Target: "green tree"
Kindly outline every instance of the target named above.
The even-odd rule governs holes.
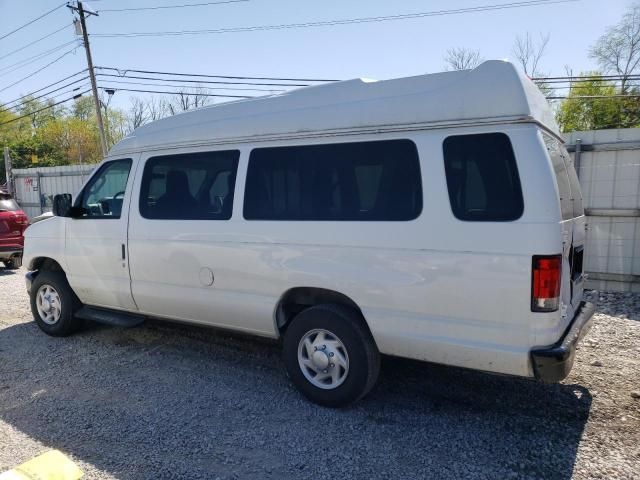
[[[126,113],[125,113],[118,109],[110,108],[104,112],[103,119],[108,148],[110,148],[127,135],[127,126],[128,122]]]
[[[614,82],[605,81],[599,72],[587,72],[580,75],[590,78],[574,83],[571,87],[567,99],[562,103],[558,111],[557,118],[563,132],[586,130],[592,130],[616,128],[630,128],[640,126],[640,103],[638,98],[634,96],[622,97],[619,89]],[[628,90],[627,94],[636,95],[640,92],[632,90]]]
[[[26,98],[14,109],[0,109],[0,149],[5,146],[9,147],[14,168],[22,168],[33,166],[32,158],[35,158],[39,166],[52,166],[82,163],[94,163],[102,160],[97,124],[92,97],[84,97],[77,100],[68,108],[53,105],[55,101]],[[125,113],[119,109],[109,108],[105,124],[110,147],[121,139],[126,133],[127,118]],[[4,179],[4,162],[0,162],[0,173]]]
[[[83,163],[94,163],[101,160],[98,131],[95,122],[84,121],[74,117],[70,116],[55,120],[38,130],[36,135],[47,154],[43,153],[43,161],[48,164],[61,165]]]
[[[44,125],[51,120],[61,117],[65,114],[65,108],[62,106],[54,106],[54,101],[50,99],[44,101],[30,97],[25,98],[16,110],[20,116],[27,115],[31,126],[34,130]]]
[[[95,108],[94,103],[92,97],[82,97],[76,100],[75,100],[71,110],[74,117],[81,120],[88,120],[92,118],[95,114]]]

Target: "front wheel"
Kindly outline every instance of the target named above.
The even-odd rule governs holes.
[[[334,407],[344,406],[357,401],[366,395],[374,386],[378,376],[380,365],[380,356],[374,341],[363,319],[357,311],[342,306],[326,304],[311,307],[298,314],[287,328],[284,337],[284,359],[289,376],[298,389],[310,400],[323,406]]]
[[[37,324],[44,332],[52,336],[67,336],[79,330],[82,325],[82,320],[74,317],[74,315],[81,305],[62,272],[45,270],[40,272],[35,278],[32,283],[30,296],[32,313]]]

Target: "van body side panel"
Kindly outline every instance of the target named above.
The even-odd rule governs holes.
[[[136,311],[136,306],[131,293],[129,267],[126,256],[127,232],[129,204],[134,191],[132,186],[135,180],[138,155],[133,155],[126,159],[106,160],[88,180],[84,188],[91,184],[92,179],[101,173],[101,167],[121,160],[130,162],[130,167],[124,182],[123,198],[120,215],[115,218],[66,218],[65,258],[67,267],[65,271],[69,284],[82,302],[88,305],[128,311]]]
[[[203,220],[151,219],[142,217],[139,206],[140,192],[145,165],[148,159],[163,153],[142,154],[140,166],[141,174],[136,178],[135,192],[130,211],[129,240],[130,264],[133,296],[141,312],[161,318],[173,319],[234,329],[274,337],[275,333],[271,320],[273,305],[264,294],[253,294],[235,287],[235,280],[241,272],[242,265],[247,263],[246,253],[241,243],[233,242],[234,220]],[[198,152],[208,152],[213,149],[207,147],[199,149],[189,149],[166,152],[173,155]],[[235,183],[235,192],[244,179],[238,178]],[[254,261],[249,263],[253,269]],[[241,176],[241,167],[237,174]]]
[[[411,260],[405,263],[404,268],[413,262],[414,277],[420,280],[408,288],[398,285],[390,293],[397,301],[385,304],[384,298],[370,296],[364,312],[381,351],[388,354],[452,365],[511,374],[528,375],[527,350],[529,328],[516,311],[515,305],[528,303],[529,290],[520,277],[526,276],[530,262],[523,256],[495,254],[491,255],[457,252],[427,251],[413,256]],[[496,287],[506,301],[497,300],[495,295],[483,288],[478,288],[479,284]]]
[[[345,138],[282,142],[252,146],[224,146],[240,149],[232,219],[226,221],[150,220],[140,217],[137,194],[141,175],[137,176],[131,210],[129,245],[133,295],[141,312],[156,316],[235,329],[272,337],[278,336],[273,317],[276,305],[283,293],[294,287],[315,287],[341,292],[359,305],[382,353],[507,374],[532,376],[528,351],[541,340],[562,335],[560,313],[531,313],[531,259],[533,254],[556,254],[562,251],[562,235],[553,175],[535,124],[412,132],[408,134],[358,135],[353,141],[410,138],[419,150],[423,191],[423,211],[415,221],[286,221],[244,220],[242,210],[247,164],[251,147],[346,142]],[[512,222],[467,222],[456,219],[451,211],[445,178],[442,145],[446,136],[487,132],[505,132],[513,143],[525,206],[522,218]],[[214,282],[209,286],[202,282],[208,271],[213,272]],[[142,154],[140,170],[149,155]],[[206,146],[187,151],[207,150]]]
[[[66,263],[65,248],[65,238],[66,224],[70,219],[59,217],[54,217],[45,221],[39,222],[30,225],[25,231],[25,243],[23,253],[23,264],[29,271],[34,269],[34,261],[38,258],[50,258],[56,261],[65,271],[69,268]]]

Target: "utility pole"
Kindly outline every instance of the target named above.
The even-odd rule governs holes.
[[[107,156],[107,145],[100,103],[92,59],[89,42],[85,19],[85,11],[81,1],[77,1],[77,7],[69,6],[72,10],[77,10],[79,16],[83,38],[83,41],[86,53],[88,68],[92,89],[96,112],[96,116],[97,120],[100,137],[103,156]],[[96,13],[92,13],[90,14],[97,15]]]
[[[4,149],[4,157],[6,177],[7,190],[9,194],[13,195],[13,187],[12,182],[13,184],[12,167],[11,158],[9,152],[9,148],[5,146]]]

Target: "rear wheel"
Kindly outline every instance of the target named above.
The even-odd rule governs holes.
[[[380,364],[380,356],[374,341],[358,311],[337,305],[326,304],[308,308],[296,316],[287,328],[284,337],[284,359],[289,376],[298,389],[310,400],[323,406],[334,407],[344,406],[357,401],[366,395],[373,387],[378,376]]]
[[[4,260],[3,262],[6,268],[11,270],[18,269],[22,266],[22,257],[13,257],[10,259]]]
[[[63,272],[46,270],[40,272],[33,281],[31,288],[31,307],[34,318],[41,330],[52,336],[67,336],[79,330],[82,325],[82,320],[74,317],[75,312],[80,308],[81,304],[72,290]]]

